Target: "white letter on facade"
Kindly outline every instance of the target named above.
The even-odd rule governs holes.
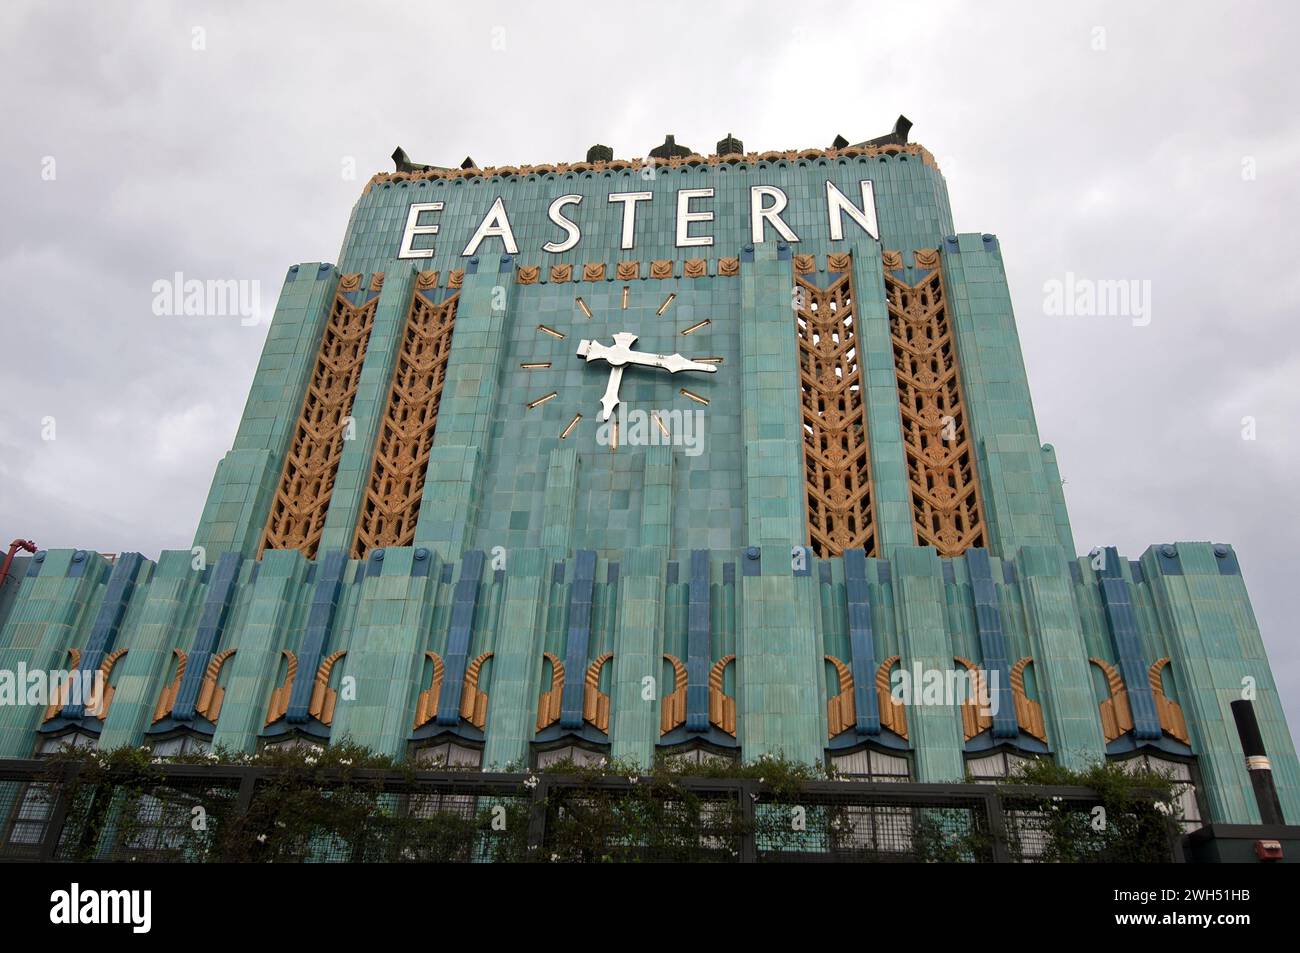
[[[542,250],[551,253],[560,253],[575,247],[580,242],[581,232],[577,225],[565,216],[562,211],[566,205],[576,205],[581,203],[583,196],[576,194],[560,196],[550,204],[548,211],[549,220],[564,230],[567,236],[563,242],[548,242],[542,246]]]
[[[512,255],[518,254],[518,249],[502,198],[498,197],[462,253],[462,258],[476,254],[479,246],[486,237],[500,237],[503,241],[505,251]]]
[[[678,191],[676,226],[676,248],[689,247],[712,246],[714,237],[706,235],[692,237],[688,234],[690,222],[708,222],[713,220],[715,214],[711,211],[703,212],[693,212],[689,210],[690,201],[694,198],[713,198],[714,188],[703,188],[699,189],[686,189]]]
[[[788,203],[788,197],[782,189],[772,186],[753,186],[751,190],[751,239],[755,244],[764,242],[764,222],[771,224],[781,238],[788,242],[799,242],[798,237],[780,217],[780,213],[785,209]],[[771,206],[765,207],[763,203],[764,198],[770,196],[775,200]]]
[[[430,203],[412,203],[409,208],[408,217],[398,257],[400,259],[413,259],[434,257],[434,248],[420,249],[412,249],[412,241],[416,235],[436,235],[439,230],[439,224],[419,225],[418,220],[421,213],[439,211],[443,209],[445,203],[439,202]]]
[[[879,240],[879,234],[874,196],[873,184],[871,180],[862,180],[860,184],[862,199],[862,208],[856,207],[829,179],[826,184],[828,215],[830,226],[830,239],[836,241],[843,239],[843,214],[847,213],[849,217],[874,239]]]
[[[610,203],[623,203],[623,210],[620,249],[627,250],[634,248],[635,211],[637,202],[652,200],[653,192],[645,191],[643,192],[632,192],[612,193],[607,197]]]

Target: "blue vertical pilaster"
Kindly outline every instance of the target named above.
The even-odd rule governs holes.
[[[574,579],[570,590],[565,662],[565,680],[561,703],[560,727],[567,730],[582,728],[585,693],[585,679],[590,640],[596,554],[594,550],[579,550],[576,554]]]
[[[686,731],[707,732],[710,723],[708,705],[709,696],[708,679],[712,659],[710,613],[710,577],[709,554],[708,550],[696,550],[691,553],[690,576],[688,586],[687,700]]]
[[[104,597],[95,617],[85,649],[81,655],[78,671],[93,677],[109,653],[113,651],[128,605],[133,594],[144,559],[139,553],[125,553],[120,555],[114,564],[106,585]],[[85,698],[66,704],[62,711],[62,718],[79,719],[85,715]]]
[[[996,674],[996,679],[988,678],[989,703],[993,713],[992,736],[998,739],[1013,739],[1019,737],[1019,725],[1010,688],[1010,673],[1005,637],[1002,626],[997,589],[992,574],[988,550],[984,548],[971,548],[964,553],[971,583],[977,629],[984,672]]]
[[[881,728],[875,689],[875,677],[876,656],[871,618],[871,606],[866,574],[866,555],[863,549],[846,550],[843,554],[846,598],[856,717],[855,729],[858,735],[879,735]]]
[[[193,721],[197,702],[211,657],[218,647],[228,616],[243,557],[238,551],[227,551],[221,555],[214,567],[196,633],[186,660],[186,669],[173,706],[172,716],[175,720],[184,722]]]
[[[342,550],[334,550],[327,553],[318,563],[319,568],[301,649],[299,653],[297,670],[286,712],[286,721],[291,724],[303,724],[308,721],[310,704],[317,671],[324,656],[340,594],[343,576],[348,564],[347,553]]]
[[[1138,740],[1159,740],[1162,734],[1159,720],[1150,686],[1128,582],[1122,577],[1122,565],[1115,547],[1107,547],[1099,584],[1102,600],[1128,696],[1134,725],[1133,737]]]
[[[462,557],[460,575],[454,589],[450,625],[444,658],[444,675],[436,720],[437,725],[454,726],[460,723],[461,695],[473,633],[473,621],[476,613],[485,554],[480,550],[470,550]]]

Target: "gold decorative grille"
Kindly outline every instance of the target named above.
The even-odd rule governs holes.
[[[417,287],[408,313],[403,338],[396,364],[353,545],[353,558],[363,558],[371,548],[413,544],[421,498],[445,380],[459,293],[436,305]]]
[[[875,546],[868,439],[862,378],[858,362],[855,309],[850,274],[845,273],[824,290],[797,276],[795,300],[800,366],[805,463],[807,513],[811,548],[818,557],[839,556],[847,549],[864,548],[871,555]]]
[[[276,495],[272,503],[259,555],[267,549],[296,549],[314,559],[324,524],[378,301],[377,294],[359,306],[349,301],[345,293],[358,287],[360,275],[342,277],[326,327]]]
[[[915,251],[916,268],[927,272],[913,285],[891,275],[888,265],[902,262],[897,252],[886,252],[885,282],[895,362],[900,414],[915,526],[919,544],[935,546],[941,556],[956,556],[971,547],[986,545],[975,462],[964,410],[955,345],[947,312],[938,252],[934,250]]]

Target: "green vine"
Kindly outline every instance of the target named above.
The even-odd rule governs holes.
[[[649,772],[630,760],[602,760],[599,764],[557,763],[540,770],[510,764],[519,786],[475,785],[473,772],[451,786],[415,784],[419,765],[390,758],[345,740],[330,746],[268,749],[254,754],[222,750],[161,760],[145,748],[67,749],[48,759],[46,789],[63,790],[69,807],[59,846],[59,859],[281,862],[352,861],[731,862],[751,844],[759,860],[822,853],[855,860],[983,861],[993,859],[993,837],[979,806],[906,806],[883,799],[839,800],[833,791],[809,795],[808,783],[836,779],[832,769],[772,756],[745,763],[718,758],[695,762],[660,754]],[[1075,773],[1042,759],[1007,781],[1032,786],[1079,785],[1095,791],[1096,803],[1062,802],[1049,796],[1008,791],[1003,795],[1009,850],[1016,859],[1048,861],[1167,861],[1170,839],[1177,831],[1174,784],[1158,774],[1129,774],[1111,763]],[[240,803],[241,775],[173,777],[163,771],[164,763],[258,768],[248,804]],[[708,781],[752,782],[709,790]]]
[[[1099,762],[1081,771],[1068,769],[1045,759],[1037,759],[1006,779],[1003,783],[1036,786],[1080,786],[1089,788],[1097,800],[1083,805],[1044,795],[1017,799],[1015,804],[1006,804],[1013,829],[1009,832],[1012,849],[1023,859],[1046,862],[1157,863],[1169,861],[1171,842],[1181,834],[1175,782],[1163,774],[1149,770],[1131,772],[1114,762]]]

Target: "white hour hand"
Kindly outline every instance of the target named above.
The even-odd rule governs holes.
[[[609,419],[613,410],[619,403],[619,390],[623,373],[623,366],[615,366],[610,368],[610,375],[606,390],[601,400],[602,411],[600,420],[604,421]]]

